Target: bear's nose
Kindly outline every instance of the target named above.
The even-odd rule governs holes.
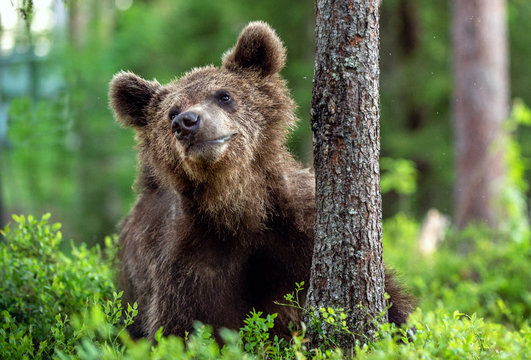
[[[201,120],[199,115],[193,112],[189,111],[180,114],[172,119],[171,124],[171,129],[177,138],[177,139],[181,140],[187,136],[196,133],[199,129]]]

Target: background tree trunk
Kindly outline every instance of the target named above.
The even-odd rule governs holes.
[[[472,220],[484,221],[492,227],[502,215],[499,193],[503,185],[506,170],[503,155],[503,123],[508,115],[509,82],[508,77],[508,52],[506,22],[506,7],[505,0],[454,0],[453,5],[454,86],[453,113],[456,142],[455,152],[457,168],[457,178],[455,196],[455,218],[457,226],[462,227]]]
[[[316,54],[311,119],[312,129],[314,133],[314,162],[316,177],[316,196],[315,243],[311,277],[306,308],[318,309],[322,307],[345,308],[348,312],[347,324],[357,339],[364,342],[372,338],[375,328],[371,320],[384,312],[386,303],[384,297],[384,269],[382,255],[381,199],[379,181],[379,35],[379,0],[317,0],[316,18]],[[354,336],[339,336],[337,340],[342,348],[349,349],[354,343]],[[325,329],[326,336],[335,336],[332,327]]]

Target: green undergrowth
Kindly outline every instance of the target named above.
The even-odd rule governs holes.
[[[444,309],[452,312],[456,310],[469,314],[475,313],[479,316],[504,325],[516,331],[526,324],[530,325],[531,313],[531,240],[528,232],[505,234],[487,229],[481,226],[471,226],[460,232],[449,230],[447,235],[434,254],[427,256],[421,255],[416,242],[419,230],[419,226],[414,220],[403,215],[398,215],[384,223],[384,256],[386,263],[400,270],[402,280],[412,291],[420,303],[417,305],[425,311]]]
[[[390,253],[386,261],[401,271],[404,279],[419,299],[419,306],[403,330],[388,324],[381,325],[373,343],[343,353],[330,342],[327,347],[312,348],[306,339],[305,325],[288,340],[270,336],[269,331],[274,325],[275,315],[252,311],[239,331],[222,330],[219,335],[225,344],[220,348],[210,327],[197,323],[194,331],[183,339],[171,336],[163,337],[159,331],[154,342],[143,340],[132,341],[124,327],[133,322],[137,311],[135,304],[124,304],[112,281],[114,277],[112,260],[115,256],[115,238],[107,238],[105,249],[72,245],[68,253],[61,252],[60,224],[48,224],[49,214],[40,219],[14,215],[12,224],[3,229],[0,244],[0,359],[265,359],[336,359],[353,357],[365,359],[531,359],[530,290],[527,279],[531,278],[531,266],[529,262],[529,237],[509,240],[479,228],[470,229],[463,233],[451,235],[435,255],[423,259],[414,248],[418,224],[403,215],[386,222],[385,252]],[[324,321],[336,321],[340,324],[344,312],[332,309],[322,309]],[[288,303],[296,299],[296,292],[284,298]],[[466,251],[456,252],[457,244],[465,245]],[[388,240],[391,235],[398,241]]]

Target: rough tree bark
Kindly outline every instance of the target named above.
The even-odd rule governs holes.
[[[502,148],[502,140],[504,135],[503,122],[508,116],[509,95],[508,66],[508,50],[505,0],[454,0],[453,5],[454,88],[453,115],[456,143],[457,178],[455,196],[455,218],[457,226],[462,227],[472,220],[483,221],[492,226],[497,225],[497,220],[502,214],[498,195],[501,189],[506,172]]]
[[[384,297],[384,269],[382,255],[381,201],[379,179],[379,0],[316,0],[316,55],[314,75],[311,121],[314,138],[314,164],[316,176],[316,195],[315,242],[311,277],[306,306],[310,309],[333,307],[349,310],[347,324],[355,336],[339,336],[338,340],[341,347],[348,350],[356,339],[362,342],[372,339],[375,329],[372,320],[384,311],[386,304]],[[329,327],[325,331],[330,335],[333,330]]]

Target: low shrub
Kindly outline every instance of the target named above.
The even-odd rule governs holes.
[[[531,317],[531,288],[528,283],[531,278],[531,239],[528,232],[514,233],[510,234],[494,231],[478,225],[472,225],[461,231],[450,230],[444,241],[432,256],[422,256],[418,250],[417,241],[419,226],[415,221],[402,214],[384,223],[384,257],[387,264],[400,270],[403,280],[412,290],[419,301],[419,307],[426,311],[439,309],[456,310],[469,314],[477,313],[481,317],[506,325],[513,329],[518,329],[525,325],[529,326]]]
[[[85,246],[72,246],[68,255],[59,250],[62,239],[60,224],[49,225],[47,221],[51,215],[47,214],[38,220],[31,216],[12,216],[17,225],[12,229],[8,227],[3,228],[0,246],[0,291],[2,295],[0,299],[0,345],[5,359],[16,358],[24,352],[38,358],[52,356],[59,324],[73,314],[90,305],[111,298],[114,290],[112,268],[102,255],[102,251],[97,247],[89,249]],[[72,329],[68,326],[62,328],[62,336],[69,339],[72,335]],[[110,250],[112,241],[109,237],[106,241]]]
[[[531,329],[526,325],[519,331],[508,331],[503,325],[487,322],[475,315],[470,316],[456,311],[452,314],[445,310],[441,309],[425,312],[418,309],[410,318],[410,326],[414,326],[416,330],[415,334],[407,333],[402,329],[395,329],[389,324],[383,325],[379,332],[379,339],[373,343],[361,349],[357,349],[356,358],[363,359],[503,359],[528,359],[531,355]]]
[[[421,300],[421,308],[414,313],[405,329],[416,329],[415,334],[388,324],[380,325],[375,342],[350,350],[347,356],[330,341],[327,347],[312,348],[306,339],[306,325],[302,324],[289,341],[269,336],[269,330],[274,326],[275,314],[267,315],[254,311],[248,316],[239,332],[223,329],[219,335],[225,344],[220,348],[210,327],[196,322],[194,332],[183,339],[172,336],[163,337],[160,329],[153,342],[146,339],[132,340],[124,327],[133,322],[137,311],[136,304],[122,304],[121,295],[113,286],[112,260],[116,247],[115,238],[107,238],[105,250],[72,245],[67,255],[61,251],[60,225],[47,223],[49,214],[38,220],[32,217],[14,216],[14,226],[4,228],[0,242],[1,297],[0,302],[0,359],[11,359],[188,359],[340,359],[352,356],[361,359],[394,359],[398,358],[453,359],[471,358],[482,359],[531,359],[531,330],[525,318],[530,304],[525,300],[529,290],[523,283],[529,266],[524,260],[530,248],[524,243],[487,243],[488,236],[474,241],[475,253],[450,257],[450,242],[430,260],[415,259],[405,267],[405,279],[409,281]],[[386,225],[389,234],[404,235],[394,246],[400,246],[406,255],[394,254],[388,260],[400,266],[413,253],[411,242],[418,225],[404,217]],[[337,331],[349,331],[341,326],[341,310],[321,309],[325,320],[338,322]],[[486,314],[489,320],[452,310],[452,306],[471,309],[470,313]],[[294,294],[288,294],[284,300],[289,304],[296,303],[298,284]],[[490,322],[492,318],[506,322],[516,330],[509,330],[503,325]],[[487,271],[494,263],[498,272]],[[319,328],[319,323],[308,326],[313,329]],[[515,262],[507,265],[508,258]]]

